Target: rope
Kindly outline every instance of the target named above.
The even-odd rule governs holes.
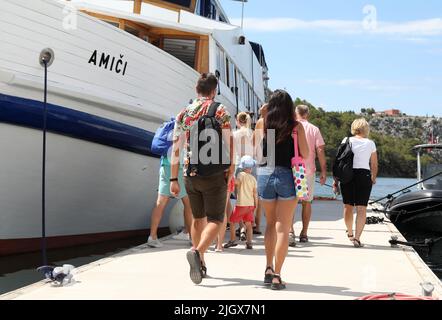
[[[442,241],[442,237],[436,238],[425,239],[424,241],[416,242],[405,242],[397,240],[397,237],[392,237],[392,239],[388,241],[393,246],[401,245],[415,247],[427,248],[428,250],[428,255],[431,254],[433,246],[438,242]]]
[[[440,171],[440,172],[434,175],[420,181],[409,186],[391,194],[389,194],[385,197],[384,197],[372,202],[370,202],[370,206],[371,205],[378,203],[383,200],[387,199],[390,200],[397,194],[405,191],[409,189],[422,183],[432,179],[442,174],[442,171]]]
[[[324,186],[328,187],[333,189],[333,186],[325,183]],[[322,183],[318,180],[316,180],[316,183],[320,184]]]
[[[371,216],[366,218],[366,224],[368,225],[379,224],[384,223],[384,218],[382,218],[374,216]]]
[[[328,187],[334,190],[333,191],[333,192],[335,196],[334,200],[335,198],[336,200],[336,197],[340,195],[340,191],[336,191],[335,193],[334,189],[335,188],[331,185],[325,183],[324,186]],[[319,184],[320,184],[322,183],[318,180],[314,181]]]

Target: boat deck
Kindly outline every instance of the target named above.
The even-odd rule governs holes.
[[[300,244],[295,248],[289,248],[289,253],[283,269],[283,278],[288,284],[286,290],[278,292],[272,291],[262,285],[265,263],[263,237],[255,238],[254,250],[245,250],[242,244],[223,253],[208,252],[206,260],[210,277],[197,287],[191,282],[188,275],[189,269],[185,254],[189,248],[187,243],[165,239],[165,247],[161,249],[151,249],[143,245],[77,269],[75,277],[76,282],[64,287],[56,287],[43,281],[3,295],[0,299],[43,299],[48,300],[71,299],[198,300],[250,299],[255,300],[296,300],[300,299],[315,300],[332,300],[353,299],[375,293],[401,293],[421,296],[421,283],[429,280],[435,287],[434,297],[442,297],[442,284],[412,248],[393,248],[387,243],[393,234],[403,238],[392,223],[373,225],[367,225],[362,240],[366,247],[360,249],[354,248],[347,238],[342,217],[341,202],[315,202],[313,209],[313,220],[310,227],[310,244]],[[298,221],[295,229],[299,234],[300,226]],[[300,215],[298,211],[297,221]]]

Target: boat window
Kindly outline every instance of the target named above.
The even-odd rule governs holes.
[[[195,68],[196,46],[197,40],[182,39],[164,38],[163,41],[163,50],[174,56],[188,65],[193,68]]]
[[[217,20],[217,9],[215,5],[213,4],[211,4],[210,9],[210,13],[208,17],[209,18],[213,20]]]
[[[241,101],[243,101],[243,78],[240,72],[238,72],[237,79],[238,95],[238,99]]]
[[[217,16],[217,9],[215,4],[210,0],[200,0],[197,9],[197,14],[204,17],[211,19],[216,20]]]
[[[228,19],[226,17],[222,12],[222,10],[215,1],[211,0],[198,0],[196,4],[196,8],[195,13],[198,15],[214,20],[226,23],[228,23]]]
[[[125,31],[137,37],[141,36],[140,35],[140,31],[136,29],[126,25],[124,28]]]
[[[226,84],[230,89],[230,76],[229,71],[230,65],[230,61],[228,57],[226,57]]]
[[[189,7],[191,6],[191,2],[193,1],[189,0],[165,0],[163,1],[167,2],[177,5],[185,7]]]
[[[244,77],[243,78],[243,101],[245,106],[247,103],[247,95],[248,85]]]
[[[232,92],[234,92],[235,82],[235,70],[236,68],[234,64],[230,61],[229,66],[229,74],[230,84],[229,86]]]
[[[235,94],[238,94],[238,99],[239,97],[239,80],[238,71],[236,67],[235,66],[234,74],[235,78],[234,91]],[[237,91],[238,89],[238,93]]]
[[[242,81],[242,77],[239,75],[237,86],[238,90],[238,100],[241,101],[242,101],[242,87],[241,83]]]
[[[110,21],[106,20],[101,20],[115,27],[119,28],[119,22]]]
[[[224,83],[226,83],[226,64],[225,54],[223,50],[217,45],[217,51],[216,49],[217,57],[217,69],[220,73],[220,81]]]
[[[259,110],[261,104],[260,100],[258,96],[254,91],[252,87],[241,72],[236,66],[225,51],[217,44],[216,47],[216,67],[220,74],[220,81],[226,84],[226,85],[235,95],[235,88],[239,89],[238,90],[238,100],[249,110]]]
[[[436,160],[436,157],[425,157],[424,155],[423,160],[423,174],[422,179],[426,179],[437,174],[437,173],[442,172],[442,165],[440,162],[440,158]],[[425,189],[434,189],[441,190],[442,188],[442,174],[424,182],[424,185]],[[434,150],[433,153],[435,153]]]
[[[247,109],[250,110],[253,104],[254,94],[251,86],[249,84],[249,104],[247,105]]]
[[[152,40],[151,44],[159,48],[161,47],[161,41],[158,39],[154,39],[156,40]]]
[[[222,64],[221,57],[221,51],[219,47],[220,46],[216,46],[216,61],[217,65],[216,68],[221,74],[221,68]]]
[[[227,19],[223,16],[225,15],[220,15],[219,17],[219,21],[222,22],[227,23]]]

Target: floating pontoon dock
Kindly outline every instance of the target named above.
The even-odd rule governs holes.
[[[242,244],[223,253],[208,252],[207,259],[209,279],[205,279],[198,287],[191,282],[188,275],[189,269],[185,252],[190,249],[187,243],[167,239],[163,249],[150,249],[144,245],[79,268],[75,276],[76,283],[62,287],[56,287],[43,281],[0,296],[0,299],[42,299],[46,300],[63,299],[81,299],[200,300],[249,299],[253,300],[284,299],[295,300],[299,299],[318,300],[355,299],[362,296],[377,293],[401,293],[421,296],[422,290],[420,283],[431,282],[435,288],[433,296],[442,298],[442,287],[440,281],[412,248],[392,248],[388,242],[393,234],[402,237],[393,224],[388,222],[376,225],[367,225],[362,240],[366,247],[360,249],[354,248],[347,238],[342,217],[342,206],[340,202],[315,202],[313,209],[313,220],[310,227],[310,243],[290,248],[283,272],[283,280],[288,283],[287,289],[279,292],[272,291],[262,285],[265,263],[263,236],[255,239],[254,250],[245,250]],[[300,232],[300,222],[296,223],[296,232]],[[298,211],[297,220],[301,217]]]

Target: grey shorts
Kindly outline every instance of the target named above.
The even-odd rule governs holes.
[[[223,223],[224,221],[225,212],[227,197],[227,184],[224,173],[223,173],[208,177],[185,177],[185,183],[186,189],[191,205],[193,216],[196,219],[202,219],[207,217],[208,222]]]

